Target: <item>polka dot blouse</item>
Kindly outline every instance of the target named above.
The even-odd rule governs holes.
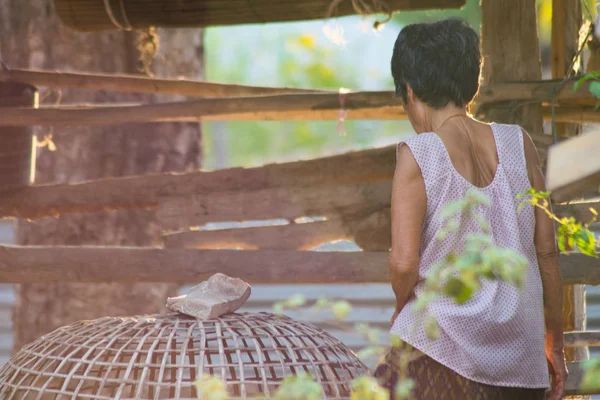
[[[535,220],[533,207],[525,207],[518,213],[518,194],[530,188],[525,160],[522,131],[519,126],[491,124],[496,143],[499,161],[495,176],[489,185],[479,189],[490,198],[491,205],[478,210],[489,222],[491,236],[495,245],[510,248],[524,255],[529,262],[523,289],[519,290],[510,284],[498,281],[486,280],[473,298],[460,306],[449,298],[442,298],[432,303],[428,310],[439,322],[440,336],[434,340],[429,339],[419,318],[412,310],[414,298],[409,301],[393,324],[391,332],[435,360],[471,380],[491,385],[532,388],[545,388],[549,386],[549,377],[544,348],[545,329],[541,278],[534,243]],[[459,253],[467,235],[482,232],[477,222],[461,217],[462,229],[440,241],[435,236],[442,226],[442,220],[436,216],[446,203],[463,199],[468,189],[475,187],[457,172],[441,139],[435,133],[424,133],[412,137],[400,144],[409,146],[422,172],[427,194],[427,209],[421,240],[419,273],[420,278],[415,290],[417,297],[423,289],[423,281],[431,267],[452,251]]]

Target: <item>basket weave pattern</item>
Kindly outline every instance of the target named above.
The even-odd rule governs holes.
[[[196,399],[195,380],[207,373],[225,380],[232,398],[271,397],[285,376],[308,371],[322,386],[327,399],[349,398],[350,380],[366,373],[367,369],[345,345],[322,330],[309,324],[265,313],[252,314],[230,314],[214,320],[202,321],[178,314],[145,316],[128,318],[106,318],[90,321],[82,321],[59,329],[42,337],[20,350],[0,371],[0,399]]]

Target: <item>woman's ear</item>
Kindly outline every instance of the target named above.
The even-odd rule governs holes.
[[[410,101],[408,102],[414,103],[414,93],[410,85],[407,82],[406,86],[407,90],[407,99]]]

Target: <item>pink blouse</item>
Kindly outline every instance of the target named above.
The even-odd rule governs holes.
[[[461,305],[448,298],[442,298],[432,303],[428,310],[439,322],[440,334],[439,339],[429,340],[422,324],[413,311],[414,298],[410,299],[393,324],[390,332],[430,357],[468,379],[490,385],[531,388],[549,388],[549,376],[544,347],[545,330],[542,286],[534,242],[535,219],[533,207],[524,207],[518,214],[517,207],[520,201],[515,197],[531,187],[527,173],[522,132],[520,126],[492,124],[499,160],[495,176],[489,186],[479,189],[490,198],[490,206],[483,207],[478,211],[489,221],[491,237],[496,245],[513,249],[526,257],[529,262],[523,289],[519,290],[510,284],[499,281],[485,280],[480,289],[471,300]],[[460,252],[468,233],[482,233],[477,222],[464,218],[461,230],[455,234],[450,234],[443,240],[436,239],[436,233],[442,228],[442,221],[436,214],[449,202],[461,200],[469,188],[476,188],[457,172],[441,139],[435,133],[424,133],[412,137],[403,143],[409,146],[422,172],[427,193],[427,210],[421,237],[419,279],[415,291],[417,297],[423,289],[423,282],[430,268],[452,251]]]

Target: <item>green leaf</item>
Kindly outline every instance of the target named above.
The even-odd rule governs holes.
[[[425,324],[425,331],[428,338],[434,340],[438,338],[439,338],[440,334],[439,326],[437,322],[434,317],[429,316]]]
[[[586,391],[592,392],[600,389],[600,359],[595,359],[589,360],[582,362],[582,366],[585,372],[582,382],[582,389]]]
[[[291,308],[295,308],[303,306],[306,302],[306,300],[304,296],[300,294],[295,294],[286,300],[286,306]]]
[[[595,257],[597,258],[598,256],[596,252],[596,240],[594,235],[591,231],[587,230],[582,230],[577,233],[574,237],[575,243],[580,252],[588,256]]]
[[[592,81],[589,86],[589,90],[592,94],[598,98],[600,98],[600,82],[598,81]]]
[[[358,351],[357,354],[358,358],[362,360],[367,360],[374,357],[378,357],[384,354],[385,353],[385,349],[381,346],[368,346]]]
[[[392,335],[389,336],[390,344],[391,346],[396,348],[401,347],[404,345],[404,341],[398,336],[392,334]]]
[[[228,396],[226,384],[220,379],[216,377],[208,375],[204,375],[193,383],[196,389],[197,397],[200,400],[224,400],[228,399]]]
[[[439,219],[445,220],[454,215],[458,213],[465,208],[466,203],[464,200],[460,200],[462,201],[451,202],[445,205],[442,209],[438,215]]]
[[[414,381],[409,378],[405,378],[405,379],[400,380],[395,389],[395,399],[398,400],[402,399],[409,398],[411,392],[415,386],[415,385]]]
[[[322,397],[322,389],[320,385],[312,379],[310,375],[303,373],[296,375],[291,375],[286,377],[275,393],[274,398],[276,400],[320,400]]]
[[[466,284],[460,279],[452,276],[444,286],[444,294],[454,299],[458,304],[462,304],[469,300],[474,290]]]
[[[341,300],[343,301],[337,301],[337,302],[333,304],[332,308],[331,308],[334,315],[337,319],[342,320],[346,318],[351,311],[352,309],[351,305],[347,301]]]
[[[352,385],[352,389],[350,397],[351,400],[387,400],[390,398],[390,394],[388,390],[380,386],[375,378],[370,376],[363,376],[353,380],[351,384]]]

